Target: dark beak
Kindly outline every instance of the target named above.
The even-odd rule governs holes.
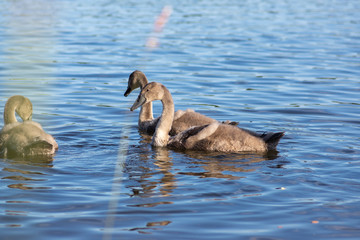
[[[125,98],[126,97],[132,92],[132,90],[129,86],[124,94]]]
[[[139,95],[137,99],[134,103],[132,107],[129,109],[132,111],[143,105],[146,101],[146,99],[141,95]]]

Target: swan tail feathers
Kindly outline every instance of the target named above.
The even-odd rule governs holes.
[[[285,132],[277,132],[275,133],[274,133],[265,140],[266,144],[267,144],[268,150],[274,150],[278,144],[280,140],[285,134]]]

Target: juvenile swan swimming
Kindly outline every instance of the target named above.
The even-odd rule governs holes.
[[[4,109],[4,126],[0,133],[0,155],[4,157],[21,156],[51,155],[55,153],[56,149],[58,149],[58,145],[52,136],[48,134],[44,131],[39,123],[32,121],[32,104],[28,98],[18,95],[16,95],[9,98]],[[23,121],[18,123],[15,114],[16,112]]]
[[[193,126],[198,126],[211,123],[216,121],[216,120],[196,112],[190,108],[185,111],[179,110],[175,113],[171,129],[169,133],[172,136],[177,134]],[[159,120],[159,118],[154,119],[153,117],[152,102],[147,103],[142,105],[139,116],[138,125],[140,130],[152,135],[155,131],[156,126]],[[137,70],[130,74],[128,81],[128,87],[124,95],[126,98],[134,89],[138,88],[143,89],[146,84],[148,84],[148,80],[143,72]],[[235,125],[238,123],[234,122],[226,121],[227,124]]]
[[[142,105],[141,108],[139,115],[138,125],[140,130],[144,132],[152,135],[155,131],[155,128],[159,118],[154,119],[153,116],[152,104],[150,101],[149,103]],[[148,81],[144,73],[140,71],[136,70],[130,74],[128,81],[128,87],[124,95],[126,98],[134,89],[139,88],[142,90],[144,86],[148,83]]]
[[[247,130],[234,126],[217,122],[214,122],[200,126],[192,127],[170,138],[169,135],[174,116],[174,106],[172,96],[166,87],[159,83],[153,82],[146,85],[142,90],[140,94],[130,110],[132,111],[141,106],[155,100],[161,100],[163,106],[163,110],[158,124],[157,125],[152,141],[153,146],[165,147],[166,146],[182,150],[188,149],[191,150],[210,151],[229,152],[265,152],[275,149],[279,141],[284,134],[283,132],[274,133],[271,136],[267,134],[265,138],[258,136]]]

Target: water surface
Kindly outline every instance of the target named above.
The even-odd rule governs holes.
[[[1,239],[215,239],[359,239],[360,195],[359,127],[360,91],[360,24],[359,5],[357,1],[231,1],[129,1],[8,0],[0,2],[0,110],[11,95],[22,94],[30,98],[34,106],[33,120],[39,122],[59,142],[59,150],[52,160],[35,158],[23,159],[0,159],[0,217]],[[263,155],[249,154],[210,154],[150,148],[150,137],[139,133],[137,127],[138,111],[128,111],[139,91],[124,98],[128,76],[135,69],[143,70],[151,81],[159,81],[168,87],[173,96],[176,110],[190,108],[219,120],[239,121],[239,126],[256,131],[286,131],[276,154]],[[154,23],[164,6],[172,6],[172,13],[162,31],[154,33]],[[153,49],[146,46],[149,36],[159,41]],[[155,102],[154,116],[161,114],[161,103]]]

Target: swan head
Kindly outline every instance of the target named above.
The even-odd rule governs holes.
[[[23,121],[33,120],[32,119],[32,104],[30,100],[28,98],[21,96],[22,98],[20,103],[16,109],[15,108],[16,113],[20,116]]]
[[[138,88],[142,89],[148,82],[148,81],[144,73],[138,70],[136,70],[130,74],[128,81],[128,87],[124,95],[126,98],[134,89]]]
[[[129,109],[132,111],[145,104],[155,100],[162,100],[164,93],[164,86],[161,84],[156,82],[152,82],[148,84],[143,88],[138,97],[131,108]]]

